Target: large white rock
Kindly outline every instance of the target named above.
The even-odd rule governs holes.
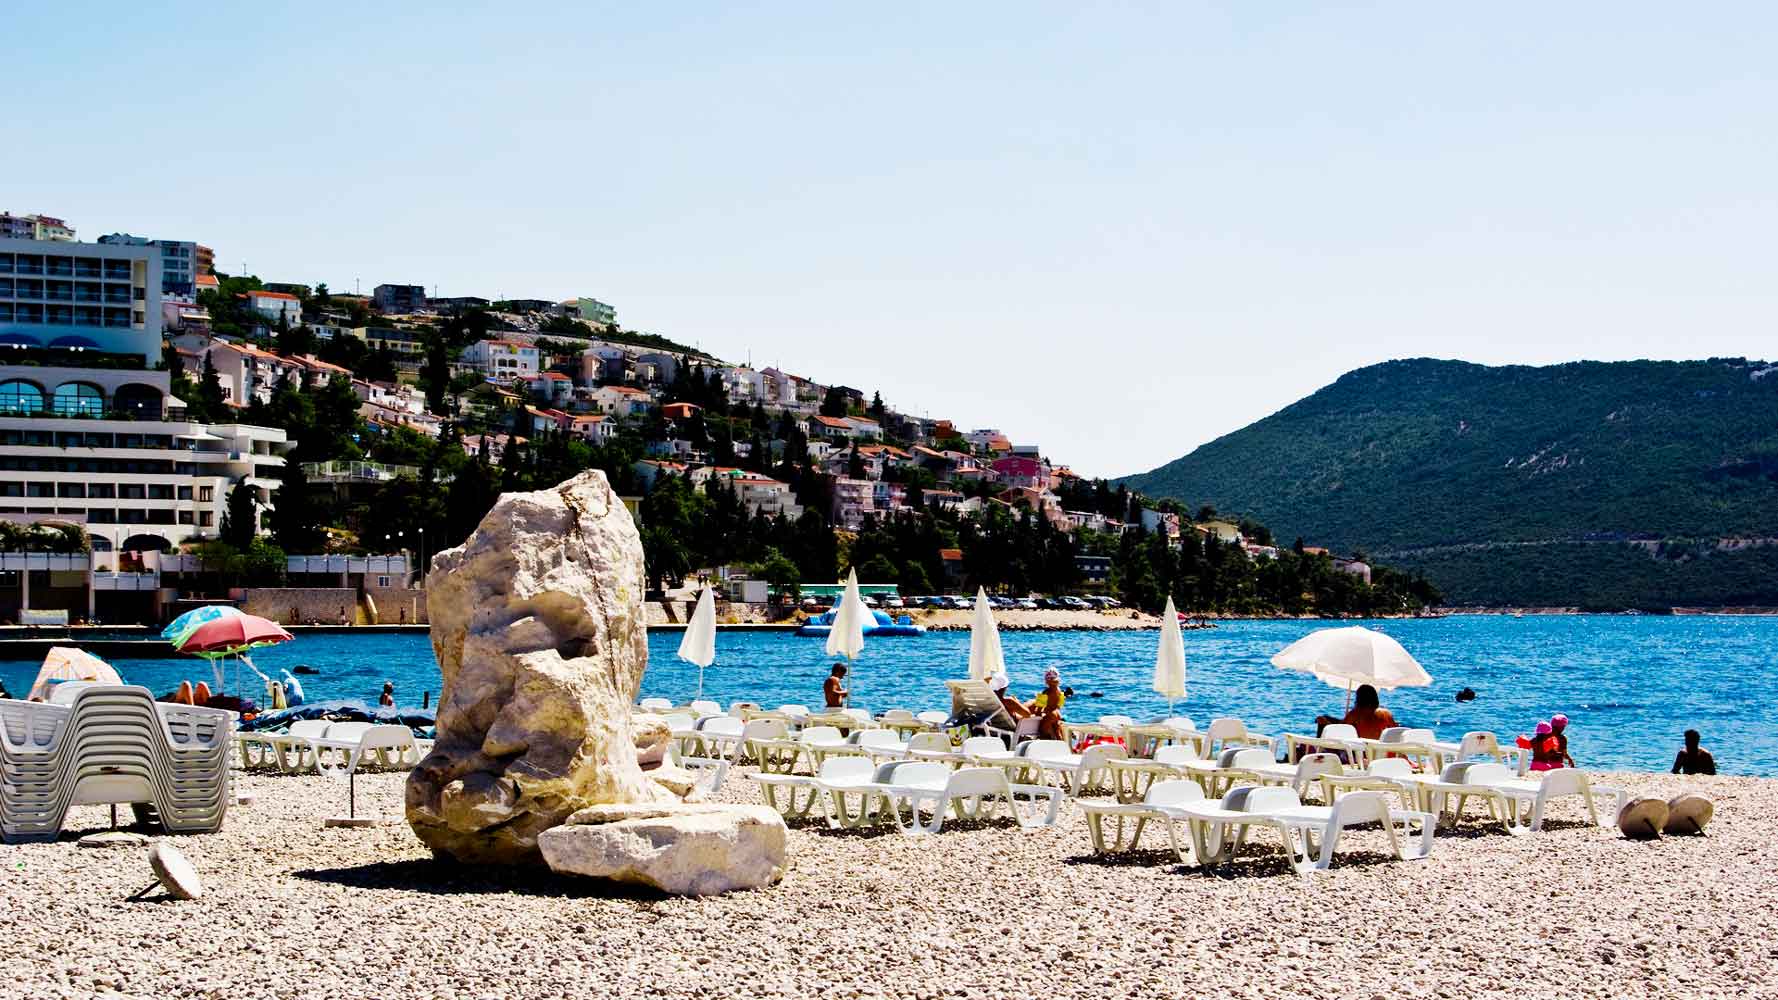
[[[417,836],[438,854],[470,862],[539,863],[538,835],[591,804],[649,803],[672,798],[640,769],[629,713],[647,663],[642,549],[635,524],[601,472],[590,471],[548,490],[502,496],[464,545],[436,555],[429,579],[428,607],[432,641],[443,677],[435,748],[410,775],[406,789],[406,816]]]
[[[785,873],[787,832],[780,814],[767,806],[673,803],[655,806],[596,806],[575,813],[566,824],[541,833],[538,842],[548,866],[558,872],[612,879],[682,895],[706,895],[764,887],[778,882]]]

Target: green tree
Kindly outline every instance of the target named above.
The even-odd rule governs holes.
[[[283,479],[271,498],[273,506],[268,518],[273,539],[284,551],[302,554],[323,553],[326,549],[325,512],[311,490],[302,462],[292,460],[286,463]]]
[[[236,483],[228,494],[220,531],[221,540],[239,551],[244,551],[258,533],[258,518],[255,488],[244,483]]]

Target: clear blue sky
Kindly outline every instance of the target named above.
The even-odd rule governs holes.
[[[8,50],[7,152],[0,154],[0,208],[65,215],[87,239],[116,230],[209,243],[227,271],[245,266],[268,280],[424,284],[448,295],[594,296],[615,305],[623,324],[693,342],[718,354],[880,392],[895,406],[1006,432],[1091,475],[1143,471],[1291,402],[1353,367],[1401,356],[1438,356],[1493,363],[1774,354],[1777,8],[1771,5],[1509,4],[1466,10],[1430,4],[1084,7],[1033,3],[665,5],[497,4],[471,15],[427,5],[177,4],[9,4],[0,19]]]

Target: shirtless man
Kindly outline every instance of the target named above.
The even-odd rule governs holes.
[[[832,668],[831,674],[825,681],[823,686],[825,707],[830,708],[843,708],[848,692],[844,685],[843,680],[847,672],[847,667],[843,664],[835,664]]]
[[[1713,775],[1717,773],[1713,755],[1700,745],[1701,735],[1696,729],[1688,729],[1684,734],[1685,748],[1677,754],[1672,770],[1672,774],[1700,775]]]

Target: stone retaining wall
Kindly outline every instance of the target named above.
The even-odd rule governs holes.
[[[355,611],[358,601],[358,592],[351,588],[248,588],[243,593],[241,609],[247,613],[261,616],[284,625],[313,623],[346,625],[355,623]]]

